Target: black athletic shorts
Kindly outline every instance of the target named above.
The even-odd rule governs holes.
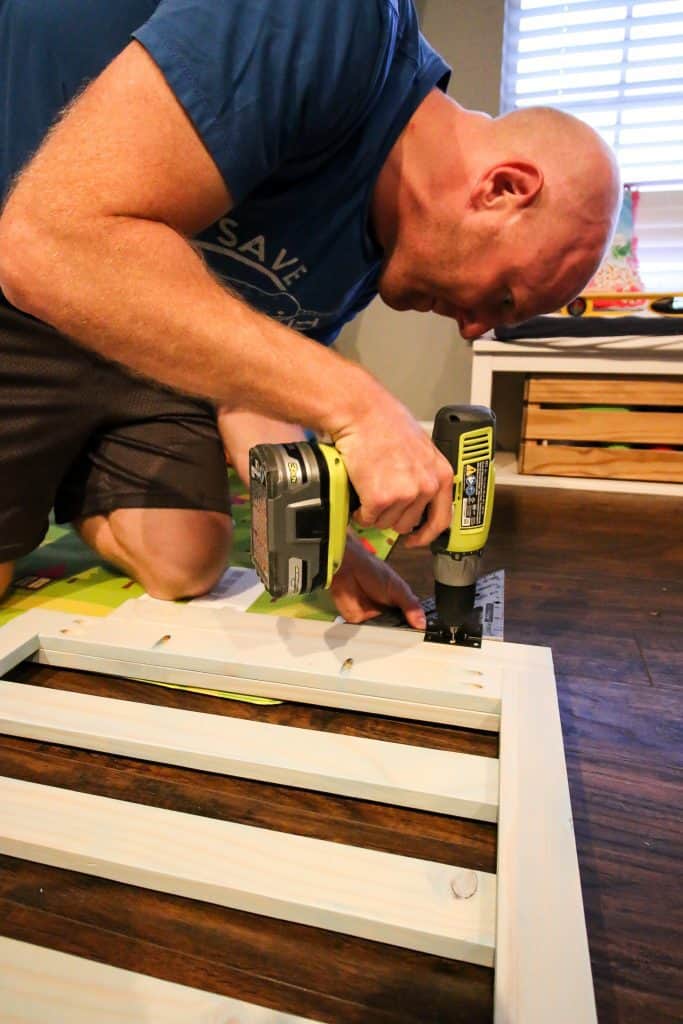
[[[215,411],[210,403],[181,395],[132,375],[74,344],[48,326],[8,308],[0,300],[0,563],[12,561],[37,547],[46,532],[50,510],[54,508],[58,523],[123,508],[169,508],[229,511],[229,498],[225,456],[217,429]]]

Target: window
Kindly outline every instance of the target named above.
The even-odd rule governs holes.
[[[572,113],[590,123],[616,151],[624,181],[641,190],[638,232],[648,243],[641,247],[641,269],[648,289],[683,289],[682,273],[683,257],[683,0],[641,0],[629,4],[619,0],[506,0],[501,105],[503,111],[534,105],[552,105]],[[666,192],[655,197],[654,191]]]

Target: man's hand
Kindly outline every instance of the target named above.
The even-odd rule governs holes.
[[[349,533],[344,558],[341,567],[334,576],[330,590],[337,609],[347,622],[360,623],[377,616],[390,607],[397,607],[402,610],[409,625],[417,629],[426,629],[425,615],[418,598],[396,572],[366,549],[356,537]]]
[[[428,544],[449,526],[452,510],[453,471],[449,463],[404,406],[378,386],[367,412],[348,426],[333,432],[334,443],[344,459],[347,470],[362,503],[355,517],[361,526],[390,527],[403,535],[414,530],[406,545],[412,547]],[[420,523],[428,505],[427,516],[423,525],[416,529]]]

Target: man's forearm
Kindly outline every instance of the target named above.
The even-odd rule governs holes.
[[[11,200],[4,217],[11,219],[2,245],[13,247],[14,257],[5,259],[1,284],[9,300],[85,346],[165,385],[237,408],[249,409],[332,433],[354,417],[353,403],[361,401],[364,390],[379,388],[369,374],[330,351],[256,311],[221,286],[186,239],[169,226],[155,221],[121,217],[103,217],[61,228],[61,236],[14,213]]]

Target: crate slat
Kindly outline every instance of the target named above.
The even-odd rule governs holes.
[[[527,474],[639,480],[664,482],[683,483],[683,451],[662,451],[642,449],[627,449],[613,450],[596,447],[564,445],[544,445],[528,442],[522,444],[520,454],[520,472]]]
[[[526,400],[535,403],[577,403],[629,405],[668,406],[683,407],[683,378],[625,377],[584,377],[575,375],[554,377],[532,377],[527,379]]]
[[[579,409],[544,408],[530,403],[526,408],[525,440],[596,441],[612,443],[683,444],[683,414],[673,412],[603,411]]]

